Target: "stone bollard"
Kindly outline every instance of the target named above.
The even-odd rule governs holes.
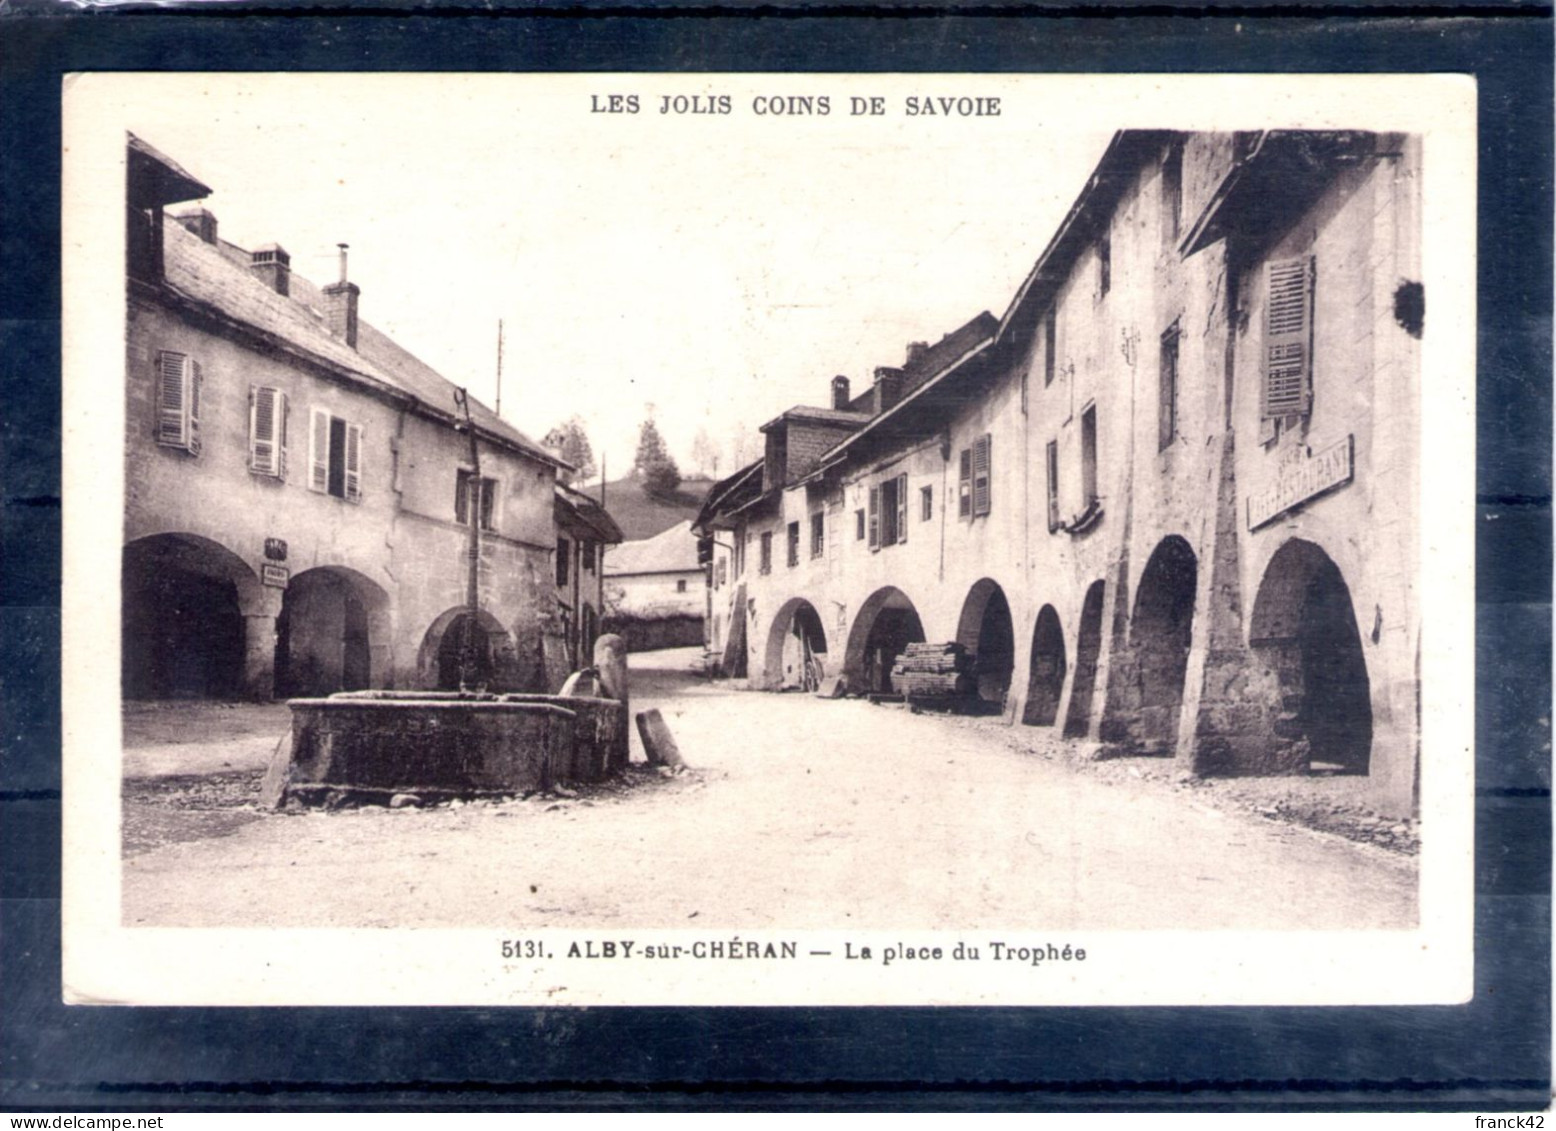
[[[597,639],[594,646],[593,665],[597,671],[604,694],[620,702],[629,711],[629,686],[627,650],[624,640],[618,634],[604,634]],[[612,761],[614,768],[625,767],[630,760],[630,727],[622,726]],[[625,719],[631,717],[629,713],[624,712]]]

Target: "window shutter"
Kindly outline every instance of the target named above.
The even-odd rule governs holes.
[[[348,501],[359,502],[361,494],[361,440],[362,430],[359,425],[346,424],[345,482],[345,497]]]
[[[1268,290],[1266,319],[1264,379],[1262,389],[1261,418],[1270,419],[1293,415],[1307,415],[1311,406],[1311,362],[1314,259],[1309,257],[1276,262],[1268,266]]]
[[[250,389],[250,470],[256,473],[279,478],[284,473],[283,452],[285,395],[275,388],[258,386]]]
[[[329,444],[330,414],[324,410],[313,408],[311,414],[309,458],[310,464],[309,486],[312,491],[328,492],[329,474]]]
[[[880,488],[877,484],[869,489],[868,512],[868,524],[869,546],[872,551],[879,549],[880,541],[880,524],[879,520],[880,504]]]
[[[157,415],[155,438],[157,443],[187,449],[188,439],[186,408],[186,375],[188,359],[185,355],[163,350],[158,358]]]
[[[188,360],[186,364],[187,387],[188,391],[187,449],[191,454],[198,455],[201,449],[199,427],[203,374],[197,361]]]
[[[973,450],[973,514],[978,515],[987,515],[991,508],[991,434],[984,434],[975,442]]]
[[[468,500],[470,492],[471,477],[470,473],[463,470],[456,472],[456,522],[462,525],[468,523]]]
[[[1056,531],[1060,525],[1057,441],[1049,441],[1046,447],[1047,483],[1047,510],[1048,528],[1050,532]]]
[[[908,535],[908,492],[907,473],[902,473],[897,477],[896,504],[896,542],[901,543],[906,542]]]
[[[972,510],[971,506],[972,484],[972,454],[970,449],[963,449],[960,454],[959,497],[958,504],[959,517],[970,517]]]
[[[288,454],[289,438],[288,433],[290,400],[285,392],[278,390],[277,395],[278,417],[280,426],[279,437],[277,472],[278,477],[285,479],[288,472]]]

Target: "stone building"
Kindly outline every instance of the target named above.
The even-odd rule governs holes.
[[[360,287],[348,280],[344,248],[339,280],[321,288],[291,270],[288,252],[274,244],[246,251],[220,238],[215,215],[195,204],[211,191],[171,160],[133,136],[129,141],[125,455],[127,464],[123,566],[123,672],[126,697],[311,695],[367,687],[432,689],[458,686],[467,647],[477,680],[497,689],[552,690],[570,667],[569,644],[554,596],[556,458],[471,398],[476,464],[456,387],[360,317]],[[479,616],[472,625],[467,602],[472,522],[478,526]]]
[[[1417,755],[1418,349],[1422,323],[1419,138],[1343,132],[1196,133],[1120,131],[1000,319],[984,313],[932,346],[914,343],[901,366],[877,368],[869,391],[851,399],[846,377],[834,378],[828,409],[794,408],[768,424],[766,458],[714,486],[697,525],[714,539],[714,643],[726,670],[762,687],[808,686],[837,674],[851,692],[890,692],[892,660],[912,641],[959,641],[970,652],[984,709],[1114,752],[1168,756],[1199,774],[1364,773],[1376,804],[1401,813],[1413,805]]]

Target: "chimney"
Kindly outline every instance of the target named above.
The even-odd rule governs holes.
[[[929,347],[927,342],[918,341],[920,342],[910,342],[907,347],[906,365],[911,366],[916,362],[927,352]]]
[[[290,256],[280,245],[271,243],[251,251],[251,271],[277,293],[284,296],[289,295],[290,263]]]
[[[331,333],[343,339],[349,347],[356,349],[358,333],[358,299],[361,290],[347,279],[347,243],[337,244],[340,251],[340,276],[339,281],[322,288],[326,322]]]
[[[844,374],[833,377],[831,384],[832,396],[832,403],[831,407],[835,410],[848,410],[850,398],[850,381]]]
[[[886,367],[876,367],[875,372],[874,395],[875,393],[874,415],[880,415],[895,406],[900,401],[904,374],[901,369]]]
[[[203,208],[196,208],[179,213],[175,218],[185,229],[198,236],[202,241],[213,245],[217,243],[218,222],[214,214]]]

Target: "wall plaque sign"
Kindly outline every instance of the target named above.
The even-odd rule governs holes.
[[[279,538],[267,537],[264,544],[264,554],[267,559],[278,562],[287,560],[288,546],[285,540]]]
[[[1256,530],[1300,504],[1331,490],[1350,483],[1354,474],[1353,458],[1354,436],[1349,434],[1342,441],[1281,468],[1273,484],[1263,491],[1249,496],[1246,501],[1248,530]]]
[[[264,585],[285,589],[289,582],[289,571],[287,567],[267,563],[261,565],[261,580]]]

